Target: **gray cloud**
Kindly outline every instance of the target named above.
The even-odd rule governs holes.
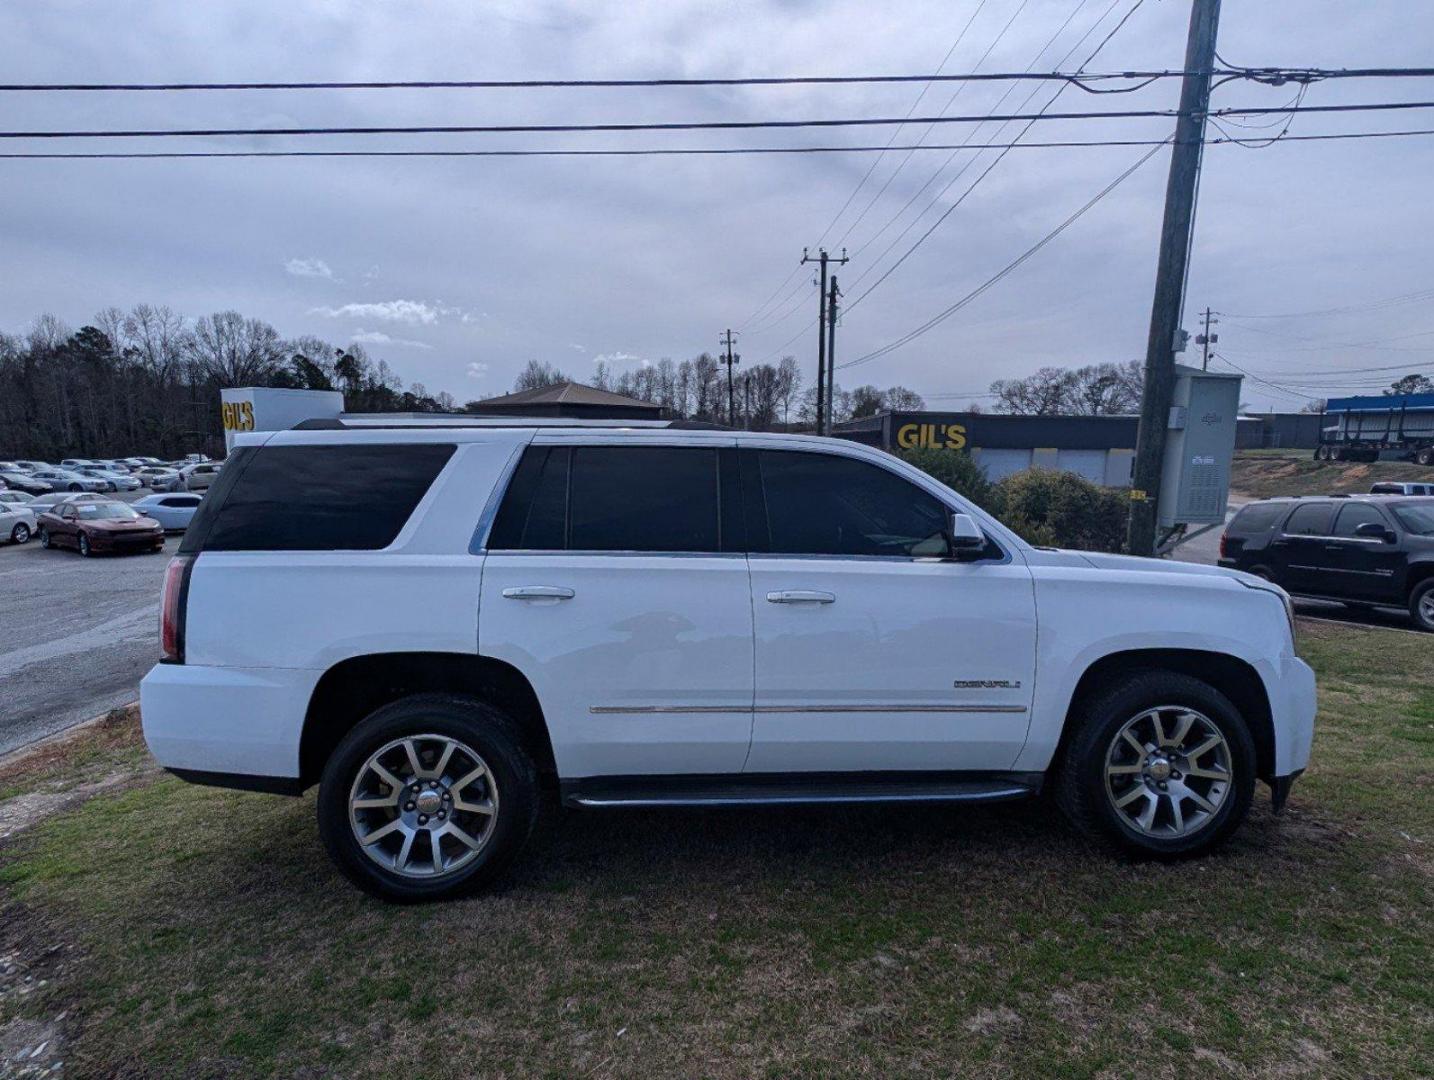
[[[335,276],[332,270],[324,260],[317,258],[290,258],[285,264],[286,272],[293,276],[300,277],[319,278],[333,280]]]
[[[352,342],[366,345],[393,346],[403,348],[412,348],[424,350],[433,350],[433,345],[420,341],[394,337],[382,331],[367,331],[360,329],[349,338]]]

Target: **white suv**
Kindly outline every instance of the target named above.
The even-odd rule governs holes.
[[[884,453],[845,441],[637,424],[348,422],[314,421],[288,432],[242,436],[168,568],[162,607],[163,660],[142,682],[144,735],[160,763],[188,780],[295,795],[317,782],[319,830],[338,867],[363,889],[396,900],[464,893],[495,877],[523,847],[542,805],[618,807],[977,802],[1031,797],[1048,784],[1081,830],[1137,852],[1171,856],[1207,849],[1245,817],[1257,777],[1270,784],[1277,809],[1309,757],[1315,711],[1314,674],[1296,655],[1287,596],[1266,581],[1218,568],[1034,548],[931,477]]]

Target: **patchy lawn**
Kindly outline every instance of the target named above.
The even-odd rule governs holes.
[[[1434,648],[1414,635],[1306,623],[1303,648],[1321,672],[1322,711],[1313,764],[1281,818],[1271,817],[1263,787],[1249,823],[1218,856],[1176,865],[1130,863],[1082,848],[1041,805],[967,810],[575,814],[564,817],[496,895],[430,908],[390,908],[350,890],[329,867],[315,835],[313,802],[200,789],[148,774],[49,816],[0,848],[0,1072],[64,1064],[65,1075],[436,1077],[487,1075],[617,1076],[904,1075],[1113,1076],[1426,1075],[1434,1042],[1434,917],[1430,893],[1434,831]],[[89,751],[88,778],[133,764],[134,745],[122,739]],[[0,788],[31,790],[56,781],[44,768],[20,777],[0,773]]]
[[[1231,486],[1234,491],[1253,497],[1346,494],[1367,492],[1373,483],[1381,481],[1434,481],[1434,469],[1407,462],[1321,462],[1313,460],[1312,451],[1252,450],[1239,452],[1232,464]]]

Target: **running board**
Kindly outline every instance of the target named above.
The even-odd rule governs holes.
[[[1040,792],[1043,773],[946,772],[888,773],[858,773],[638,776],[595,777],[561,781],[562,803],[571,808],[633,808],[920,803],[999,802],[1032,797]]]

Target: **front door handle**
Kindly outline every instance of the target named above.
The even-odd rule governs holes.
[[[505,598],[525,600],[564,600],[575,597],[575,592],[572,588],[557,586],[535,585],[531,586],[511,587],[503,589],[502,594]]]
[[[767,602],[789,604],[812,603],[819,604],[830,604],[835,602],[836,598],[835,594],[829,592],[802,590],[771,591],[767,595]]]

